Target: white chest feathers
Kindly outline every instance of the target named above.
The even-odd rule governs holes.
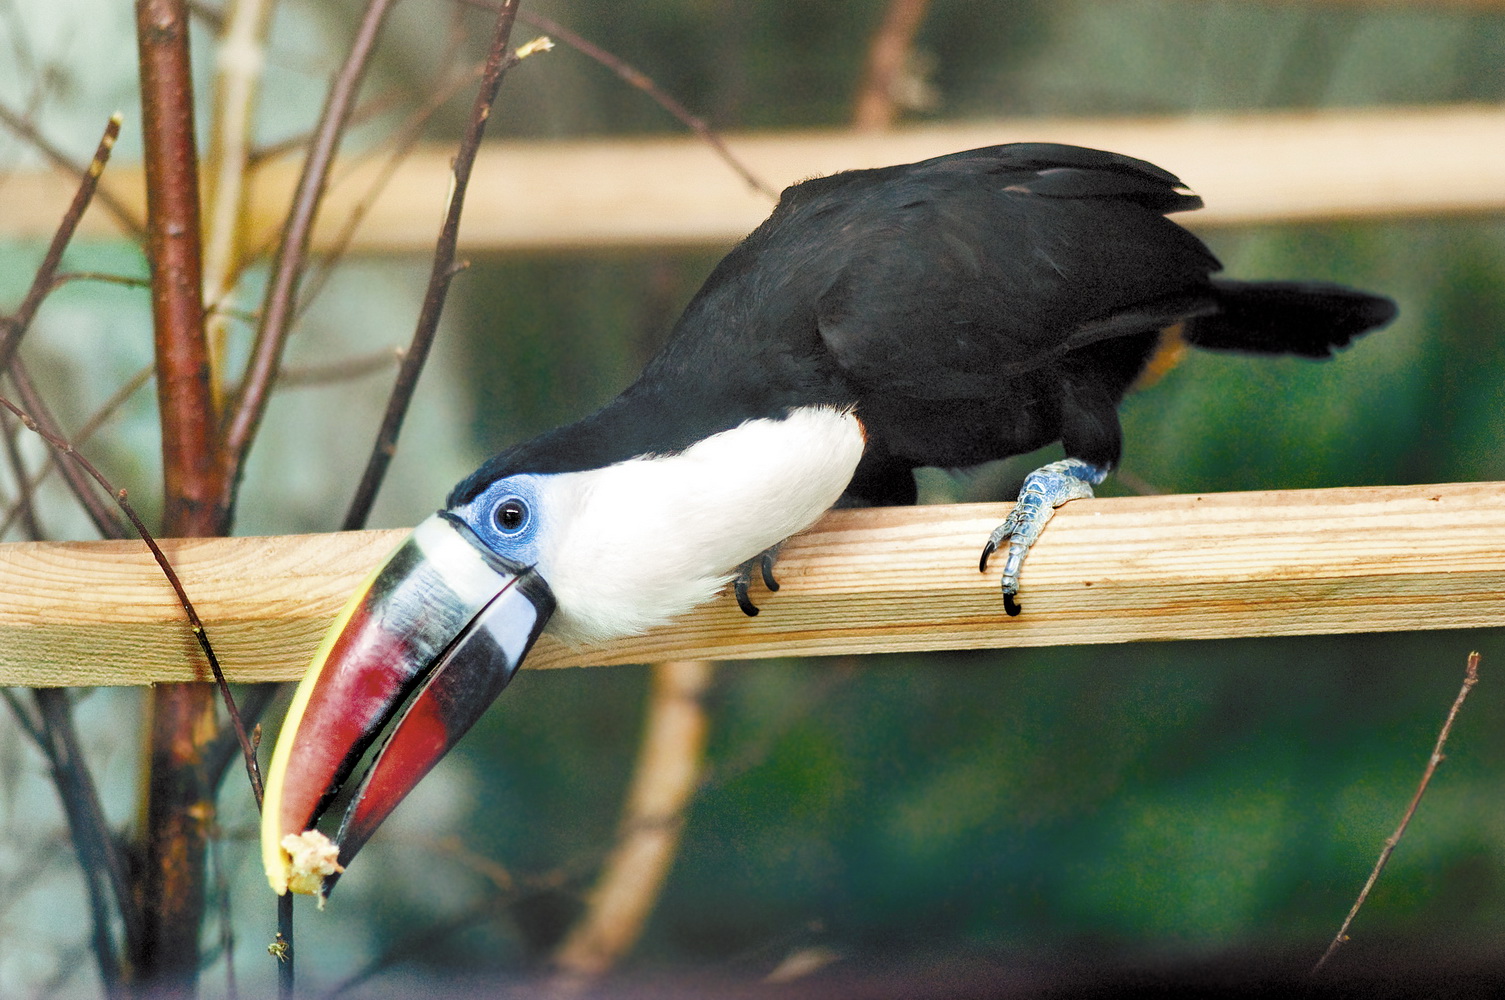
[[[865,444],[861,427],[854,414],[825,406],[796,409],[783,419],[754,419],[698,442],[680,454],[637,458],[600,469],[543,477],[549,531],[537,563],[559,606],[547,630],[570,643],[590,643],[642,632],[709,600],[729,581],[738,565],[813,523],[840,497],[856,468]]]

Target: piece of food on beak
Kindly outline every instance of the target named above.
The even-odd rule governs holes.
[[[383,819],[468,729],[508,683],[552,613],[554,597],[534,569],[497,557],[461,522],[440,513],[424,521],[367,580],[336,619],[297,690],[285,720],[269,770],[262,819],[262,858],[273,890],[324,894]],[[313,829],[381,732],[392,731],[351,801],[333,843],[339,852],[334,859],[313,858],[311,869],[297,868],[285,840]]]
[[[287,888],[294,893],[318,895],[321,909],[323,904],[325,879],[342,873],[344,869],[338,862],[339,847],[319,830],[308,830],[298,834],[288,834],[283,837],[281,846],[287,855]]]

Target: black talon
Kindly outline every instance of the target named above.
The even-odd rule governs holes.
[[[770,592],[776,592],[780,589],[780,585],[775,578],[773,572],[773,568],[778,545],[761,554],[758,558],[762,579],[765,586]]]
[[[734,594],[740,609],[747,617],[755,617],[760,614],[760,610],[751,600],[747,592],[749,574],[744,573],[739,575],[734,584]]]
[[[777,543],[740,565],[733,584],[734,594],[741,610],[750,618],[759,615],[759,609],[748,596],[755,566],[766,588],[771,592],[779,591],[780,585],[773,574],[773,567],[783,543]]]
[[[1015,599],[1014,594],[1005,593],[1003,596],[1006,614],[1010,617],[1016,617],[1021,613],[1022,609]]]
[[[989,558],[996,548],[995,544],[990,539],[983,548],[979,564],[979,572],[986,572]]]

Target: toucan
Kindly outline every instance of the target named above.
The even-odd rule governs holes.
[[[913,504],[916,467],[966,468],[1062,442],[1065,457],[1028,475],[1012,514],[983,542],[980,567],[1002,546],[1002,612],[1017,615],[1021,563],[1056,506],[1089,495],[1121,458],[1120,401],[1148,369],[1184,347],[1325,358],[1397,313],[1389,298],[1318,281],[1231,281],[1204,243],[1165,216],[1202,205],[1174,175],[1152,164],[1112,152],[1054,144],[1007,144],[807,180],[785,189],[771,215],[720,262],[684,311],[666,344],[625,391],[592,415],[504,450],[462,481],[362,585],[331,628],[290,705],[269,770],[263,817],[263,857],[272,888],[325,894],[378,825],[501,692],[543,630],[571,644],[592,644],[648,630],[730,589],[745,612],[758,612],[748,592],[757,577],[774,590],[777,547],[834,506]],[[304,841],[382,732],[391,731],[350,800],[333,840]]]

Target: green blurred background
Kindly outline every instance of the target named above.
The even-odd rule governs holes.
[[[851,967],[974,958],[1066,969],[1092,963],[1139,965],[1254,954],[1272,972],[1304,969],[1321,953],[1410,797],[1472,648],[1484,652],[1484,678],[1457,727],[1446,763],[1339,960],[1358,969],[1414,953],[1420,963],[1505,961],[1505,739],[1499,630],[1132,645],[727,664],[717,674],[708,775],[688,817],[681,855],[629,970],[759,977],[798,948],[825,948]],[[1385,292],[1400,301],[1401,320],[1327,365],[1198,354],[1125,406],[1126,472],[1167,492],[1505,479],[1505,220],[1495,216],[1229,229],[1203,233],[1233,275],[1323,277]],[[302,977],[319,989],[380,964],[361,989],[399,988],[414,977],[526,976],[566,927],[611,843],[639,734],[647,669],[525,671],[457,753],[369,848],[325,912],[301,917]],[[1443,4],[1058,0],[990,4],[936,0],[918,36],[916,66],[934,99],[904,122],[1032,115],[1131,115],[1470,102],[1505,98],[1505,11]],[[411,525],[489,451],[597,407],[627,383],[724,248],[477,257],[454,287],[444,337],[377,520]],[[618,54],[722,130],[847,124],[867,46],[884,4],[654,0],[635,4],[529,3]],[[242,531],[330,530],[348,496],[388,386],[385,374],[336,392],[301,390],[279,398],[250,470]],[[652,103],[576,53],[562,49],[523,64],[505,81],[493,137],[672,133],[677,125]],[[97,401],[148,355],[144,298],[87,288],[50,305],[31,345],[56,385]],[[293,357],[321,358],[406,340],[428,262],[386,258],[353,261],[307,316]],[[359,7],[289,2],[280,9],[263,134],[269,139],[307,129]],[[240,936],[240,975],[263,983],[271,914],[246,830],[252,816],[235,777],[226,792],[225,884]],[[446,4],[411,0],[393,18],[374,81],[423,94],[445,40]],[[92,146],[91,69],[64,43],[65,77],[36,112],[83,151]],[[150,398],[141,397],[104,449],[120,481],[154,482]],[[980,498],[1018,481],[1029,461],[974,476],[927,476],[930,499]],[[36,247],[4,245],[3,303],[16,301],[34,266]],[[141,268],[134,250],[94,244],[74,256],[127,270]],[[501,893],[464,856],[502,863],[516,887]],[[467,106],[462,98],[434,122],[433,138],[456,136]],[[106,720],[132,693],[95,694],[81,708]],[[62,894],[71,893],[66,851],[44,859]],[[434,830],[459,837],[465,851],[432,851]],[[35,923],[34,909],[13,903],[5,927]],[[103,752],[129,775],[130,743]],[[34,11],[9,27],[47,36]],[[0,759],[20,771],[39,766],[14,749]],[[488,19],[471,17],[477,56]],[[128,820],[130,787],[109,808]]]

